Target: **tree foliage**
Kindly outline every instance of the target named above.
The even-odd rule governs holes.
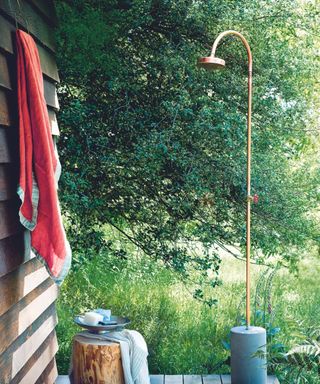
[[[64,210],[70,221],[70,235],[74,248],[99,248],[104,244],[102,226],[106,224],[116,229],[138,248],[153,258],[161,260],[188,278],[192,269],[198,271],[200,282],[207,281],[208,270],[212,270],[210,284],[217,285],[220,258],[212,246],[238,244],[241,249],[245,247],[246,161],[247,62],[245,49],[237,39],[225,38],[216,52],[227,61],[227,70],[210,73],[196,68],[197,57],[208,55],[214,38],[223,30],[234,29],[243,33],[251,45],[254,61],[252,190],[260,196],[259,204],[253,206],[252,235],[254,258],[259,262],[266,262],[274,255],[280,255],[282,263],[292,267],[310,242],[320,240],[314,212],[319,202],[319,171],[314,154],[317,144],[315,112],[319,102],[319,37],[319,9],[316,2],[256,0],[251,1],[185,0],[170,1],[166,0],[79,0],[71,1],[56,0],[60,24],[57,32],[61,111],[59,117],[62,133],[59,148],[64,169],[61,190]],[[201,245],[201,252],[191,252],[194,244]],[[194,295],[202,297],[202,290],[196,290]],[[111,250],[114,246],[110,240],[107,245]]]

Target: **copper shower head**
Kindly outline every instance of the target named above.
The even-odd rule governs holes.
[[[198,67],[200,67],[210,71],[212,70],[219,69],[223,69],[225,66],[225,61],[222,59],[218,58],[214,56],[211,56],[207,57],[203,57],[198,60]]]

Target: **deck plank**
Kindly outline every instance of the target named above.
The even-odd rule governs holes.
[[[203,378],[203,384],[221,384],[220,375],[216,375],[215,374],[211,375],[203,375],[202,380]]]
[[[183,376],[181,375],[165,375],[165,381],[164,379],[165,384],[183,384]]]
[[[231,384],[231,375],[221,375],[221,383],[224,384]]]
[[[70,384],[70,381],[69,376],[65,375],[59,375],[55,384]]]
[[[164,375],[150,375],[150,383],[153,384],[164,384]]]
[[[280,384],[280,383],[276,376],[268,376],[267,380],[267,384]]]
[[[194,375],[150,375],[150,380],[151,384],[201,384],[203,381],[203,384],[231,384],[231,376],[229,375]],[[65,375],[60,375],[57,380],[55,384],[70,384],[69,376]],[[279,384],[278,379],[274,376],[268,376],[267,384]]]
[[[231,384],[231,375],[221,375],[221,383],[224,384]],[[267,384],[279,384],[279,383],[278,379],[274,376],[268,376],[267,379]]]
[[[186,384],[202,384],[202,376],[200,375],[184,375],[184,378],[183,383]]]

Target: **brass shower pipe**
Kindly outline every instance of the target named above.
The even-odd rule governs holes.
[[[239,37],[246,49],[248,58],[248,102],[247,125],[247,173],[246,180],[247,188],[246,221],[246,327],[249,328],[250,324],[250,264],[251,242],[251,202],[257,199],[257,196],[253,197],[251,195],[251,126],[252,104],[252,56],[250,47],[244,36],[239,32],[232,30],[228,30],[219,34],[213,44],[211,54],[210,56],[201,58],[198,61],[198,66],[208,70],[221,69],[225,67],[225,61],[222,59],[215,56],[217,47],[222,38],[228,35],[234,35]]]

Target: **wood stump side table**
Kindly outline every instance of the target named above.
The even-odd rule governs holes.
[[[72,366],[70,376],[71,383],[76,384],[124,384],[124,378],[121,357],[120,345],[118,343],[107,341],[107,340],[91,338],[80,332],[73,339],[72,360]]]

